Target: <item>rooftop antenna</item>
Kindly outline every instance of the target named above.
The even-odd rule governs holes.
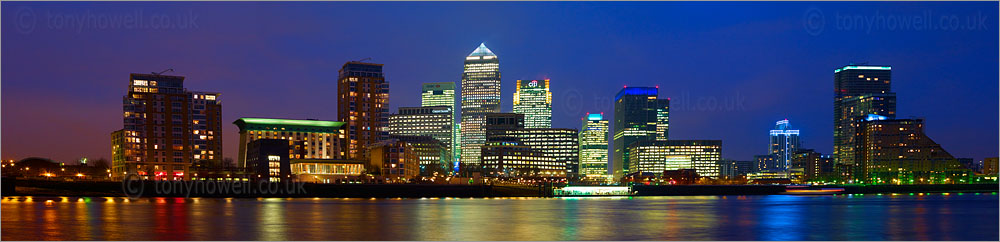
[[[175,71],[171,68],[169,68],[160,72],[152,72],[152,74],[156,75],[160,75],[167,72],[171,72]]]
[[[367,60],[369,60],[369,61],[373,59],[370,57],[368,57],[357,61],[358,62],[363,62]]]

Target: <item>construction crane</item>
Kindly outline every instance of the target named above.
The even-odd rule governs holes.
[[[160,75],[167,72],[171,72],[175,71],[171,68],[169,68],[160,72],[152,72],[153,75]]]
[[[370,57],[368,57],[357,61],[358,62],[364,62],[365,60],[369,60],[369,61],[373,59]]]

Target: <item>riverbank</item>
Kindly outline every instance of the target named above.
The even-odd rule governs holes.
[[[786,186],[782,185],[637,185],[632,187],[632,190],[636,196],[675,196],[698,195],[777,195],[785,192]],[[820,188],[844,188],[843,194],[867,194],[890,193],[935,193],[958,192],[996,192],[1000,191],[998,184],[925,184],[923,185],[835,185],[813,186]]]
[[[127,183],[108,181],[77,181],[19,180],[4,178],[2,196],[95,196],[190,197],[319,197],[342,198],[410,198],[433,197],[552,197],[552,188],[540,186],[516,185],[443,185],[421,184],[340,184],[284,183],[223,182],[150,182],[150,181]],[[681,196],[704,195],[776,195],[784,193],[786,186],[782,185],[636,185],[631,188],[633,196]],[[839,185],[816,186],[824,188],[844,188],[844,194],[911,193],[982,192],[999,192],[998,184],[935,184],[933,185]]]

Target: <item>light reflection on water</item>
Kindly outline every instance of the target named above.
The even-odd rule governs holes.
[[[998,198],[996,194],[953,194],[814,196],[716,196],[640,197],[423,199],[400,199],[272,198],[254,199],[174,198],[147,198],[137,199],[90,197],[6,197],[2,199],[0,232],[3,240],[994,240],[998,240]]]

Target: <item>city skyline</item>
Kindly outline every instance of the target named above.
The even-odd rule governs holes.
[[[996,140],[978,133],[996,133],[995,115],[969,122],[968,115],[996,109],[996,73],[970,70],[989,70],[996,66],[997,58],[984,57],[960,48],[956,56],[919,62],[899,53],[907,48],[883,45],[887,50],[852,50],[846,55],[809,55],[819,63],[769,64],[780,68],[761,68],[750,61],[741,66],[731,62],[724,68],[750,77],[727,82],[725,75],[705,73],[705,68],[721,63],[707,61],[685,64],[673,59],[653,62],[656,66],[674,63],[677,67],[663,71],[614,77],[601,73],[565,74],[571,72],[587,72],[585,68],[575,69],[525,60],[540,56],[523,52],[553,44],[549,42],[529,43],[488,34],[484,37],[464,34],[461,41],[449,42],[441,61],[425,64],[402,62],[398,60],[417,58],[425,53],[395,54],[381,51],[377,45],[365,45],[362,51],[324,55],[284,50],[300,56],[292,62],[320,61],[326,69],[308,71],[313,74],[295,74],[307,66],[285,66],[256,77],[249,77],[240,66],[212,70],[176,60],[146,60],[123,63],[103,61],[81,64],[89,55],[104,56],[116,51],[75,50],[67,52],[68,60],[50,60],[55,70],[47,75],[57,79],[54,83],[28,75],[40,62],[8,44],[4,44],[5,59],[26,60],[18,63],[7,62],[3,67],[30,71],[4,72],[3,127],[4,159],[20,159],[33,156],[71,162],[81,157],[111,159],[109,132],[120,129],[120,99],[127,73],[143,73],[172,68],[177,71],[166,74],[186,77],[185,89],[219,92],[225,105],[222,120],[224,157],[236,159],[236,128],[231,122],[242,117],[338,120],[330,98],[301,97],[295,93],[306,87],[312,96],[336,95],[336,78],[330,76],[345,62],[372,56],[375,63],[385,64],[386,82],[391,84],[389,110],[419,105],[420,93],[416,87],[425,82],[449,81],[460,84],[461,64],[456,61],[477,43],[484,42],[504,60],[501,66],[501,112],[510,112],[515,80],[554,79],[552,116],[553,128],[577,128],[580,117],[587,113],[613,113],[611,99],[622,86],[659,86],[661,98],[671,98],[671,139],[719,139],[727,143],[722,159],[747,160],[768,143],[761,135],[776,119],[790,119],[804,133],[802,148],[814,149],[823,154],[832,154],[830,103],[833,70],[857,61],[893,66],[893,92],[898,93],[898,118],[923,117],[928,124],[926,133],[956,157],[969,157],[978,160],[995,155]],[[996,46],[982,47],[983,43],[996,42],[996,30],[977,31],[925,31],[900,34],[941,38],[918,45],[924,47],[963,40],[976,50],[996,50]],[[89,44],[98,39],[91,33],[62,32],[42,25],[28,33],[13,34],[8,40],[30,49],[35,38],[78,34]],[[800,27],[765,34],[784,36],[790,32],[806,41],[819,41]],[[37,12],[73,12],[57,6],[75,6],[71,3],[32,8]],[[806,76],[809,84],[777,82],[762,79]],[[705,98],[719,100],[720,107],[698,109],[696,101]],[[151,38],[185,31],[128,31]],[[618,57],[609,57],[605,60],[587,60],[585,65],[612,65]],[[223,65],[223,58],[193,61],[202,65]],[[44,90],[57,93],[44,99],[29,98]],[[809,6],[790,4],[779,8],[801,9],[795,13],[803,13]],[[149,43],[122,47],[131,51],[154,46]],[[613,44],[585,50],[601,52],[616,49]],[[837,32],[829,21],[824,37],[849,31]],[[827,4],[817,3],[824,10],[850,12]],[[197,32],[213,29],[203,17]],[[638,59],[650,54],[628,46]],[[970,100],[986,104],[955,109]],[[414,67],[425,68],[434,74],[426,76],[418,71],[411,71]],[[584,3],[571,6],[601,13]],[[732,110],[726,110],[723,101],[736,100]],[[724,30],[727,25],[710,25],[708,30]],[[952,80],[969,85],[950,85],[940,80]],[[279,49],[265,51],[272,55],[284,55]],[[694,68],[699,75],[684,73],[686,68]],[[766,99],[782,90],[781,99]],[[940,92],[945,94],[940,98],[923,98]],[[67,120],[75,121],[80,125],[59,125]],[[954,39],[965,35],[976,36],[971,40]],[[957,6],[953,11],[976,14]],[[246,4],[241,8],[252,9],[260,5]],[[643,4],[615,4],[635,8]],[[547,4],[529,4],[543,10]],[[642,12],[638,18],[649,18],[649,12]],[[54,152],[49,146],[66,147]],[[902,41],[897,35],[886,41]],[[73,92],[80,88],[91,91],[81,93]],[[182,56],[197,55],[184,50]],[[689,53],[681,56],[703,58]],[[70,138],[55,134],[73,134]],[[721,127],[733,122],[735,127]],[[647,47],[654,46],[634,39]],[[287,108],[302,102],[301,107]],[[949,33],[959,37],[942,37]],[[357,4],[363,7],[379,4]],[[725,56],[742,57],[738,53]],[[714,45],[699,45],[706,49]]]

